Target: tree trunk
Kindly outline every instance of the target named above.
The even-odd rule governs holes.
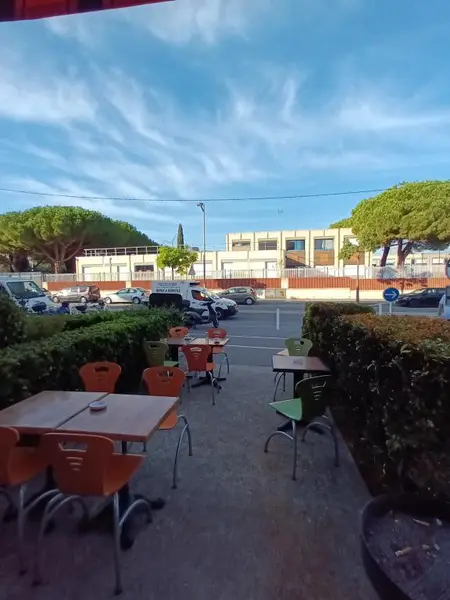
[[[405,261],[407,257],[411,252],[413,247],[413,242],[406,242],[406,243],[403,248],[403,240],[399,240],[399,244],[397,250],[397,267],[403,267],[405,263]]]
[[[390,249],[390,245],[387,245],[383,247],[383,251],[382,256],[380,262],[380,267],[385,267],[389,253]]]
[[[172,268],[171,271],[171,279],[174,280],[174,268]]]

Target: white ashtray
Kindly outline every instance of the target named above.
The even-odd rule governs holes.
[[[94,412],[104,411],[107,407],[107,405],[106,401],[102,400],[98,400],[90,403],[89,406],[90,410]]]

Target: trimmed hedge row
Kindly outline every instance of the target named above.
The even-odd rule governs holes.
[[[139,384],[141,374],[146,365],[142,344],[145,339],[158,340],[166,335],[170,327],[180,323],[180,315],[175,310],[155,309],[136,314],[125,314],[95,325],[61,333],[35,342],[17,344],[0,352],[0,409],[45,389],[75,390],[82,388],[78,372],[79,367],[86,362],[107,360],[119,363],[122,368],[122,374],[117,391],[135,391]]]
[[[335,386],[332,402],[332,412],[372,492],[378,493],[387,489],[425,492],[435,496],[450,499],[450,415],[449,388],[450,382],[450,326],[445,321],[423,318],[367,315],[367,308],[356,305],[311,304],[307,307],[303,334],[313,341],[317,353],[328,362],[333,371]]]

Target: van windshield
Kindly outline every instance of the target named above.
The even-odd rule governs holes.
[[[34,281],[29,281],[19,280],[12,282],[4,282],[7,287],[11,293],[13,297],[19,300],[24,300],[36,298],[41,297],[45,297],[45,294]]]

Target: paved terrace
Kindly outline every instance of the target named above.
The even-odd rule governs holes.
[[[368,495],[346,448],[341,447],[342,463],[340,469],[333,466],[332,445],[326,437],[311,434],[306,444],[299,444],[300,455],[297,482],[291,480],[291,443],[281,438],[273,440],[269,455],[263,454],[263,443],[280,420],[267,405],[271,395],[273,375],[269,367],[232,366],[232,371],[214,408],[211,404],[209,390],[205,387],[193,390],[184,400],[182,410],[189,417],[194,437],[194,457],[189,457],[185,448],[179,463],[179,490],[171,490],[171,470],[176,440],[175,432],[157,432],[148,445],[148,460],[134,482],[134,490],[166,498],[167,506],[154,515],[154,522],[141,530],[132,549],[122,554],[124,587],[123,600],[275,600],[330,600],[338,598],[349,600],[373,600],[374,596],[361,565],[358,541],[358,514]],[[113,596],[112,539],[105,534],[77,534],[73,516],[62,513],[57,520],[57,528],[45,538],[44,574],[50,582],[39,588],[30,587],[31,574],[18,578],[15,555],[15,524],[2,524],[0,549],[0,600],[101,600]],[[36,526],[29,525],[29,554],[33,556]]]

